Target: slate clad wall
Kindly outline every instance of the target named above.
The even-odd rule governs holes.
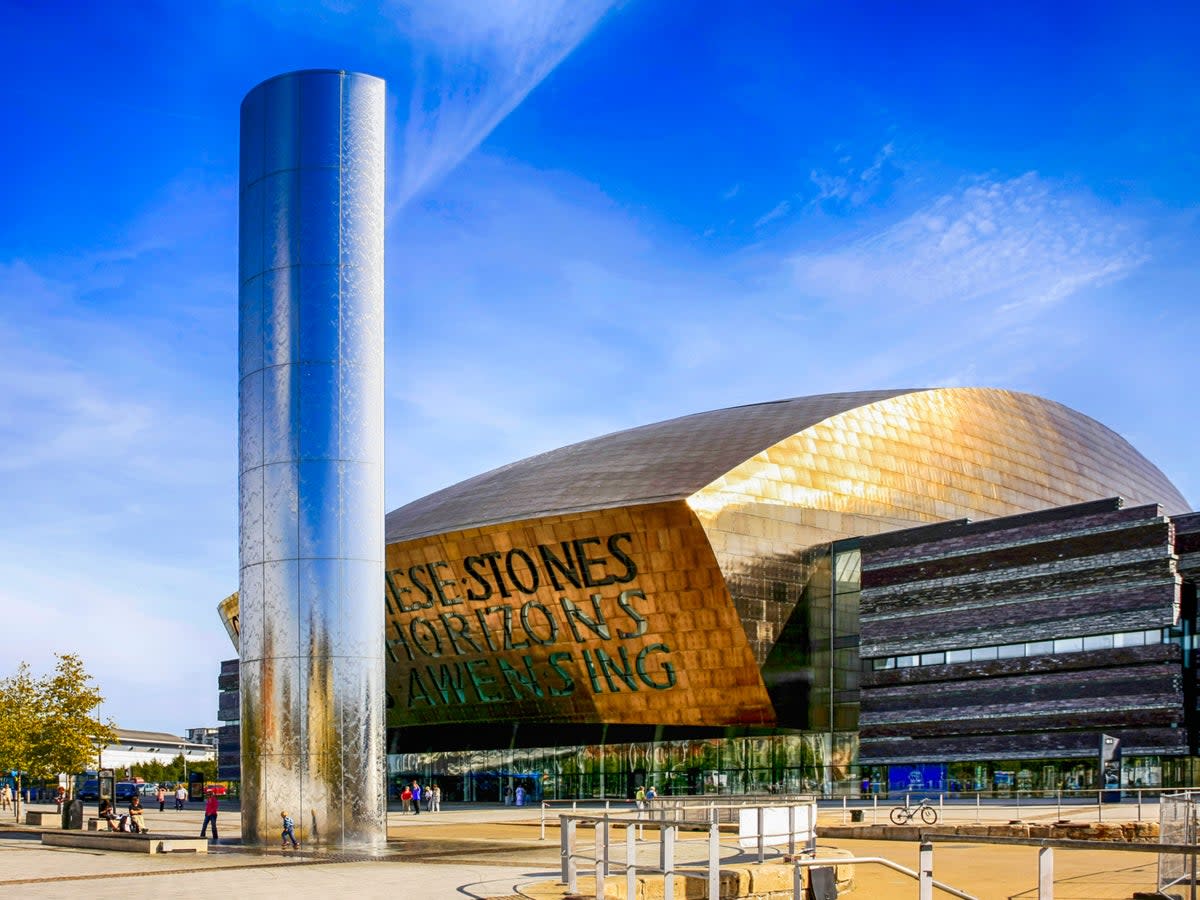
[[[864,667],[861,690],[860,762],[871,764],[1095,755],[1099,733],[1120,734],[1126,754],[1187,754],[1180,649],[1173,643],[880,670],[871,667],[875,658],[1168,627],[1178,619],[1180,591],[1173,550],[1173,525],[1156,504],[1126,509],[1117,498],[976,523],[952,522],[862,539],[861,651]]]

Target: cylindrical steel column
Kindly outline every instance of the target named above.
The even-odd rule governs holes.
[[[256,844],[277,841],[283,811],[294,819],[304,842],[370,849],[386,841],[384,716],[383,501],[383,263],[385,84],[376,77],[338,71],[304,71],[277,76],[251,90],[241,107],[239,326],[240,664],[243,841]]]

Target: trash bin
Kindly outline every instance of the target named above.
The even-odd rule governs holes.
[[[860,809],[852,809],[850,812],[850,819],[852,823],[860,823],[864,821],[864,810]]]
[[[83,826],[83,800],[76,798],[63,804],[62,813],[62,828],[65,830],[81,830]]]

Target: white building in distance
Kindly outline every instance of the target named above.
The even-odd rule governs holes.
[[[100,767],[121,771],[131,766],[154,762],[168,764],[182,754],[187,763],[216,760],[216,748],[208,744],[200,743],[169,733],[132,730],[117,728],[118,741],[104,747],[100,755]]]

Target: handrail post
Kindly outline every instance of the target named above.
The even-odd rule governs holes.
[[[873,808],[873,818],[872,825],[878,825],[878,794],[872,794]]]
[[[595,843],[594,860],[595,894],[596,900],[604,900],[604,891],[607,862],[606,858],[607,842],[607,820],[594,822],[594,839]]]
[[[708,900],[720,900],[720,870],[719,847],[719,825],[714,821],[709,825],[708,858]],[[634,896],[631,892],[626,895],[631,898]]]
[[[636,898],[637,875],[636,864],[636,839],[635,828],[641,827],[632,823],[627,826],[626,835],[626,898]]]
[[[1044,847],[1039,850],[1038,863],[1038,900],[1053,900],[1053,885],[1054,879],[1053,868],[1053,849],[1049,847]]]
[[[842,824],[846,824],[847,820],[847,796],[843,794]]]
[[[933,900],[933,844],[926,842],[920,844],[919,857],[919,900]]]
[[[602,823],[603,833],[603,873],[606,878],[610,873],[609,863],[610,853],[610,827],[608,818],[606,814]]]
[[[803,889],[803,878],[802,874],[803,870],[801,866],[793,863],[793,900],[803,900],[804,896]]]
[[[788,809],[788,856],[795,856],[795,819],[796,807],[794,802],[789,804]]]
[[[664,889],[663,896],[664,900],[674,900],[674,850],[676,826],[672,824],[663,826],[661,837],[661,845],[660,849],[662,868],[664,875]]]
[[[1103,822],[1103,808],[1102,806],[1103,792],[1098,790],[1097,795],[1097,810],[1098,822]]]
[[[976,805],[976,823],[977,825],[981,823],[981,792],[977,790]]]
[[[544,799],[541,804],[540,825],[540,835],[539,840],[545,840],[545,822],[547,805]]]
[[[759,864],[763,864],[765,858],[764,811],[764,807],[760,806],[756,808],[757,830],[757,860]]]
[[[560,836],[560,852],[562,859],[562,881],[567,884],[568,892],[574,894],[577,890],[577,861],[575,857],[576,832],[577,822],[574,818],[567,818],[565,822],[560,818],[561,831]]]
[[[1062,821],[1062,790],[1060,786],[1057,791],[1057,819]]]

